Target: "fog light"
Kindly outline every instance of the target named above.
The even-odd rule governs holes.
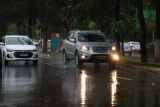
[[[81,58],[84,59],[85,59],[85,55],[82,55]]]
[[[38,54],[37,53],[34,57],[34,58],[38,58]]]
[[[113,60],[118,61],[119,59],[119,55],[117,54],[113,54],[112,57]]]
[[[7,53],[7,58],[11,58],[12,57],[8,54]]]

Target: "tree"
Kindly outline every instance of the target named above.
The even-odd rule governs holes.
[[[148,63],[147,53],[146,44],[146,25],[145,20],[143,14],[143,0],[137,0],[137,10],[138,20],[140,24],[140,29],[141,39],[140,43],[141,49],[141,63]]]
[[[156,61],[160,62],[160,29],[159,31],[160,27],[160,0],[156,0],[156,23],[155,36],[155,53],[154,57],[155,61]]]

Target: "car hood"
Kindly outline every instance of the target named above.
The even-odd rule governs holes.
[[[87,45],[91,47],[111,47],[111,44],[107,42],[81,42],[80,45]]]
[[[33,45],[6,45],[6,49],[19,50],[33,50],[37,48]]]

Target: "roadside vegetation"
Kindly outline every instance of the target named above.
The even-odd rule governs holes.
[[[29,35],[32,39],[33,37],[38,38],[43,38],[44,43],[43,50],[45,52],[47,52],[47,40],[50,39],[50,32],[58,32],[61,36],[66,37],[67,32],[72,29],[81,29],[100,30],[106,34],[106,35],[115,40],[116,45],[119,53],[120,53],[120,43],[127,41],[137,41],[141,43],[141,60],[140,58],[141,63],[148,64],[147,49],[147,44],[154,44],[154,51],[153,56],[155,61],[160,62],[160,4],[160,0],[33,0],[0,0],[0,35],[11,34]]]
[[[122,56],[124,57],[121,57],[121,59],[120,63],[123,64],[128,64],[140,66],[153,67],[155,67],[160,68],[160,63],[158,62],[153,61],[153,59],[148,59],[148,63],[147,64],[141,63],[140,58],[138,57]]]

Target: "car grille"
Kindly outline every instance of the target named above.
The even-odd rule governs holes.
[[[14,54],[15,57],[18,58],[31,58],[33,54],[31,51],[16,51]]]
[[[105,53],[109,50],[108,49],[107,47],[94,47],[93,50],[93,52],[98,53]]]

